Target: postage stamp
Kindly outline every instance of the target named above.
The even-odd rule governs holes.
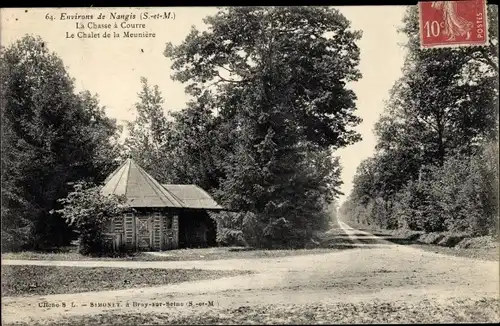
[[[486,45],[488,41],[487,14],[486,0],[462,0],[460,1],[423,1],[419,2],[420,33],[421,47],[426,48],[452,47],[465,46],[479,46]]]

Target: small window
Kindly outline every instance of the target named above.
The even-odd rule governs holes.
[[[172,227],[172,218],[171,216],[167,216],[166,219],[166,227],[167,229],[171,229]]]

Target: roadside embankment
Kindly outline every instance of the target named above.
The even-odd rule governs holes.
[[[352,223],[347,223],[352,227],[364,231],[369,232],[386,240],[397,244],[417,246],[422,249],[432,251],[439,253],[485,260],[499,260],[499,252],[498,237],[488,236],[484,236],[476,237],[466,233],[438,232],[433,232],[427,233],[422,231],[418,231],[405,229],[387,230],[376,226]]]

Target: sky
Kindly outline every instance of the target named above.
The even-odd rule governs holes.
[[[75,80],[75,86],[78,91],[87,90],[99,96],[101,105],[105,106],[107,114],[121,122],[134,119],[134,104],[137,100],[140,89],[140,77],[146,77],[149,84],[158,86],[165,100],[165,111],[182,109],[189,98],[184,92],[184,85],[171,80],[171,61],[163,55],[166,43],[181,44],[193,25],[200,30],[206,29],[202,19],[217,12],[215,7],[156,7],[152,8],[37,8],[28,9],[3,8],[1,14],[1,45],[8,46],[26,34],[39,35],[45,42],[48,48],[62,59],[69,73]],[[358,166],[362,160],[372,155],[376,141],[372,129],[383,108],[391,87],[400,76],[404,58],[404,51],[400,45],[406,39],[396,32],[402,21],[406,6],[344,6],[336,8],[351,21],[351,29],[363,31],[363,37],[358,43],[360,50],[360,71],[364,77],[348,86],[357,94],[357,113],[364,121],[356,128],[364,140],[335,152],[342,164],[342,191],[347,195],[352,188],[352,179]],[[133,33],[143,32],[154,33],[154,37],[124,38],[126,31]],[[94,24],[109,25],[89,29],[89,22],[93,28]],[[118,33],[119,37],[103,37],[106,32],[113,36]],[[92,19],[83,19],[82,15],[92,15]],[[85,37],[79,37],[78,32],[85,33]],[[346,196],[340,196],[341,203]],[[100,14],[105,18],[99,19]]]

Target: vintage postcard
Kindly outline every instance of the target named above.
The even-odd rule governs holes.
[[[429,1],[403,6],[9,8],[0,10],[1,148],[2,325],[304,324],[499,322],[498,175],[498,7],[481,0]]]

